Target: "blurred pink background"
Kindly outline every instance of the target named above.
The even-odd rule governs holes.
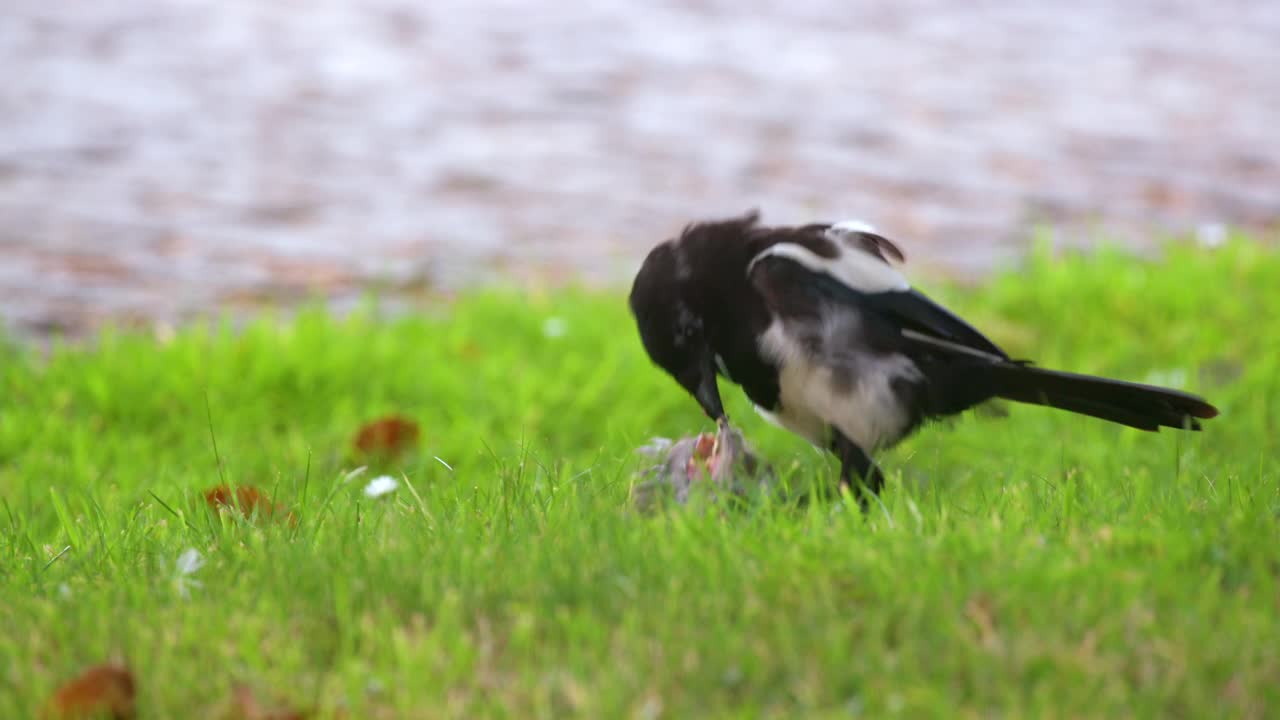
[[[941,2],[552,2],[200,0],[102,3],[7,0],[0,41],[0,320],[20,332],[83,332],[106,320],[175,322],[194,313],[298,301],[315,292],[342,302],[371,284],[398,293],[447,290],[478,281],[546,278],[625,283],[646,250],[690,220],[761,208],[770,222],[865,218],[902,243],[916,272],[976,273],[1017,260],[1039,222],[1056,228],[1056,243],[1083,246],[1108,237],[1144,249],[1171,231],[1214,243],[1230,225],[1275,237],[1280,211],[1280,4],[1273,2]]]

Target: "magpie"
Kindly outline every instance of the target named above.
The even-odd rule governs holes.
[[[648,357],[694,397],[708,417],[723,428],[729,426],[716,378],[722,377],[741,387],[758,412],[768,420],[833,453],[840,462],[840,482],[864,503],[882,490],[884,478],[872,455],[901,441],[926,422],[954,415],[996,398],[1057,408],[1153,432],[1163,427],[1200,430],[1199,420],[1215,417],[1219,411],[1199,396],[1165,388],[1040,368],[1024,360],[1016,360],[971,325],[915,289],[894,266],[906,260],[898,245],[857,221],[766,227],[754,210],[740,217],[691,223],[676,237],[656,245],[645,258],[630,289],[629,306]]]

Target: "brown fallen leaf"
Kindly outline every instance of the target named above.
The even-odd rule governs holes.
[[[419,426],[415,421],[401,416],[389,415],[370,422],[359,429],[354,440],[354,445],[357,450],[366,454],[389,456],[398,455],[413,448],[417,444],[420,434]]]
[[[87,669],[80,675],[62,686],[51,698],[46,708],[45,717],[51,720],[68,720],[84,718],[111,718],[115,720],[129,720],[135,717],[135,685],[133,676],[125,667],[112,664],[101,664]]]
[[[255,515],[259,518],[268,520],[281,519],[293,526],[297,524],[297,517],[282,504],[272,502],[268,495],[256,487],[245,485],[233,489],[227,485],[219,485],[204,492],[207,505],[216,512],[226,509],[239,511],[247,517],[251,517]]]
[[[251,688],[243,684],[235,686],[229,709],[225,716],[225,720],[303,720],[308,717],[307,713],[284,708],[267,708],[258,700]]]
[[[998,648],[1000,641],[996,619],[996,614],[993,602],[986,595],[978,594],[969,598],[964,609],[965,616],[974,624],[978,638],[983,646],[990,650]]]

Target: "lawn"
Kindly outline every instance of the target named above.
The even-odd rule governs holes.
[[[311,309],[295,315],[196,325],[165,337],[126,331],[51,349],[0,343],[0,718],[32,718],[61,684],[96,662],[128,663],[141,718],[217,718],[242,684],[265,703],[316,710],[316,717],[1263,717],[1280,711],[1280,460],[1280,253],[1235,241],[1214,250],[1173,244],[1152,262],[1111,251],[1057,259],[1043,254],[973,289],[932,282],[924,287],[1019,355],[1049,366],[1171,385],[1204,394],[1223,411],[1202,433],[1144,433],[1044,408],[1001,406],[926,429],[881,459],[890,479],[882,503],[864,517],[852,503],[695,505],[642,516],[627,505],[637,445],[708,428],[696,405],[644,357],[620,291],[483,291],[393,317],[373,304],[344,318]],[[724,386],[730,414],[785,476],[801,481],[835,475],[836,463],[753,415],[738,390]],[[368,459],[352,448],[357,428],[391,412],[416,420],[422,436],[406,455]],[[294,514],[247,517],[210,511],[203,492],[222,483],[253,485]],[[397,490],[373,499],[363,488],[382,473],[401,479]]]

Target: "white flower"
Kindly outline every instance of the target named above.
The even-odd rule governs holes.
[[[1196,230],[1196,236],[1200,245],[1207,248],[1216,248],[1221,246],[1227,241],[1228,233],[1226,226],[1221,223],[1213,222],[1208,222],[1200,225]]]
[[[556,339],[564,336],[567,331],[567,323],[563,318],[557,317],[551,317],[545,320],[543,327],[543,332],[546,337]]]
[[[180,555],[177,561],[176,569],[180,575],[189,575],[193,574],[201,568],[205,562],[199,551],[193,548],[189,548]]]
[[[177,560],[175,567],[176,572],[175,583],[177,591],[180,597],[188,599],[192,590],[201,587],[201,582],[190,577],[204,565],[205,561],[199,552],[193,548],[189,548],[181,554]]]
[[[377,498],[395,491],[398,487],[399,483],[394,477],[387,475],[383,475],[374,478],[364,487],[364,494],[371,498]]]

